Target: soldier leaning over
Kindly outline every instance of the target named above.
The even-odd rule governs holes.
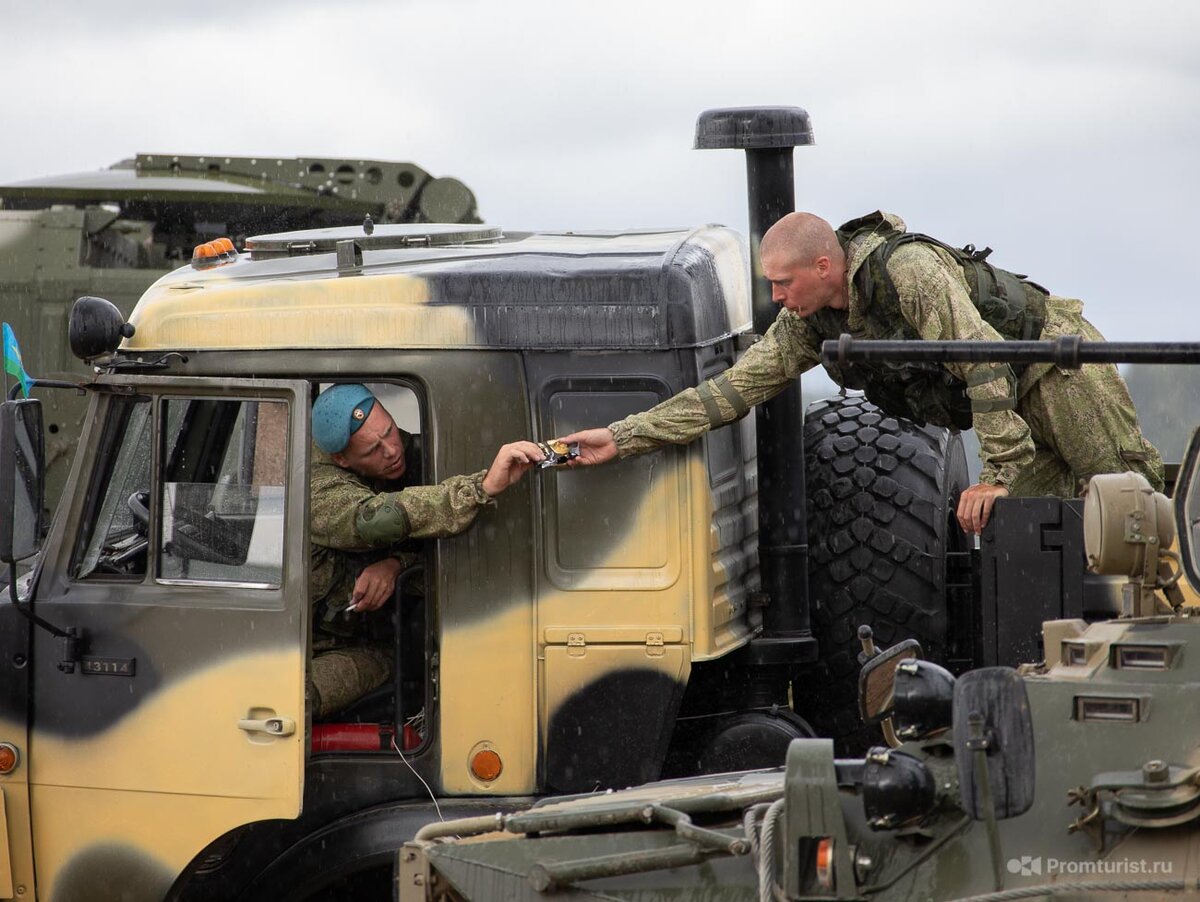
[[[311,411],[314,442],[310,506],[311,567],[310,592],[314,608],[312,680],[314,717],[328,717],[391,678],[394,652],[360,640],[356,615],[380,608],[392,596],[397,578],[405,563],[417,557],[399,547],[406,540],[458,536],[472,525],[481,507],[495,504],[494,497],[520,480],[526,471],[544,457],[536,445],[525,440],[501,446],[490,468],[467,476],[454,476],[436,485],[415,485],[421,457],[413,437],[399,429],[382,404],[361,384],[338,384],[321,393]]]
[[[1104,337],[1083,317],[1081,301],[1052,296],[1040,286],[984,262],[990,251],[958,250],[925,235],[907,233],[900,217],[877,212],[848,223],[836,231],[820,217],[799,212],[786,215],[764,235],[761,245],[762,268],[782,309],[765,336],[727,371],[650,409],[610,425],[563,438],[580,444],[580,466],[643,453],[668,443],[687,443],[707,431],[740,419],[750,407],[777,395],[799,375],[821,362],[821,342],[846,333],[862,339],[986,340],[1047,339],[1069,334],[1100,342]],[[976,428],[983,464],[980,481],[963,492],[956,514],[963,529],[978,534],[988,520],[995,498],[1008,494],[1074,496],[1093,474],[1131,470],[1142,473],[1157,490],[1163,487],[1163,466],[1158,452],[1142,435],[1128,390],[1115,365],[1089,365],[1069,371],[1046,364],[1013,367],[974,363],[873,363],[826,367],[839,385],[864,390],[868,399],[890,414],[957,429]]]

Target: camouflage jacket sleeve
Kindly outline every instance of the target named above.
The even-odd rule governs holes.
[[[752,407],[780,393],[798,376],[820,362],[820,339],[799,315],[784,308],[762,339],[751,347],[735,364],[720,375],[703,383],[698,388],[688,388],[645,412],[631,415],[609,426],[622,458],[651,451],[666,444],[686,444],[709,430],[737,421]]]
[[[945,252],[913,242],[898,249],[888,261],[888,270],[897,288],[904,316],[925,340],[977,340],[998,341],[1003,339],[979,314],[970,298],[969,289],[958,265]],[[983,463],[980,482],[1009,487],[1020,470],[1034,459],[1034,445],[1029,426],[1013,409],[975,413],[973,418]],[[1013,400],[1015,386],[1009,384],[1009,368],[990,364],[946,363],[946,367],[953,375],[967,383],[969,397],[976,402]]]
[[[398,491],[376,493],[360,477],[331,463],[314,465],[310,501],[310,540],[317,545],[347,551],[362,551],[389,546],[407,539],[436,538],[457,535],[471,526],[480,508],[495,502],[483,491],[482,484],[486,471],[450,478],[437,485],[408,487]]]

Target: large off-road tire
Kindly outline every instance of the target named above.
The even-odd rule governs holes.
[[[809,590],[813,633],[819,644],[820,661],[800,675],[793,685],[794,707],[820,735],[835,738],[840,754],[856,754],[880,740],[878,728],[863,728],[857,707],[858,626],[870,625],[880,649],[908,637],[920,640],[926,658],[940,662],[947,643],[947,552],[967,547],[954,515],[958,496],[969,482],[960,434],[936,427],[922,427],[887,415],[861,396],[849,395],[814,403],[807,409],[804,429],[809,557]]]

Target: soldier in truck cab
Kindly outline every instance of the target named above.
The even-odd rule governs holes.
[[[314,607],[312,681],[314,718],[327,718],[392,677],[393,651],[361,639],[362,614],[379,609],[392,597],[398,575],[417,556],[401,547],[409,540],[455,536],[470,528],[482,506],[495,505],[495,498],[544,457],[535,443],[520,441],[502,446],[488,470],[449,478],[437,485],[419,485],[420,453],[413,436],[399,429],[390,414],[366,386],[359,384],[337,384],[322,392],[312,407],[312,427],[314,442],[310,504],[311,571],[310,592]]]
[[[561,439],[580,444],[579,466],[646,452],[668,443],[681,444],[744,416],[752,406],[775,396],[802,373],[821,362],[821,343],[847,333],[862,339],[990,340],[1047,339],[1069,334],[1100,342],[1104,337],[1083,317],[1081,301],[1053,296],[1039,285],[985,262],[990,250],[955,249],[931,237],[908,232],[899,216],[877,212],[849,222],[835,231],[824,219],[798,211],[782,218],[763,236],[760,252],[763,274],[771,283],[773,300],[783,308],[763,338],[727,371],[652,408],[600,429],[587,430]],[[956,429],[976,428],[983,465],[979,483],[962,492],[956,514],[962,529],[978,534],[989,518],[995,499],[1006,495],[1075,496],[1094,474],[1133,470],[1145,476],[1157,491],[1163,488],[1163,465],[1157,450],[1143,437],[1128,390],[1115,365],[1089,365],[1069,371],[1045,363],[1019,367],[974,363],[880,363],[825,367],[840,385],[861,390],[887,414]]]

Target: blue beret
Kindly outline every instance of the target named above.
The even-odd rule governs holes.
[[[330,454],[342,452],[347,446],[351,437],[362,425],[373,408],[376,400],[371,391],[361,384],[338,384],[332,386],[319,395],[312,408],[312,431],[315,442],[323,451]]]

